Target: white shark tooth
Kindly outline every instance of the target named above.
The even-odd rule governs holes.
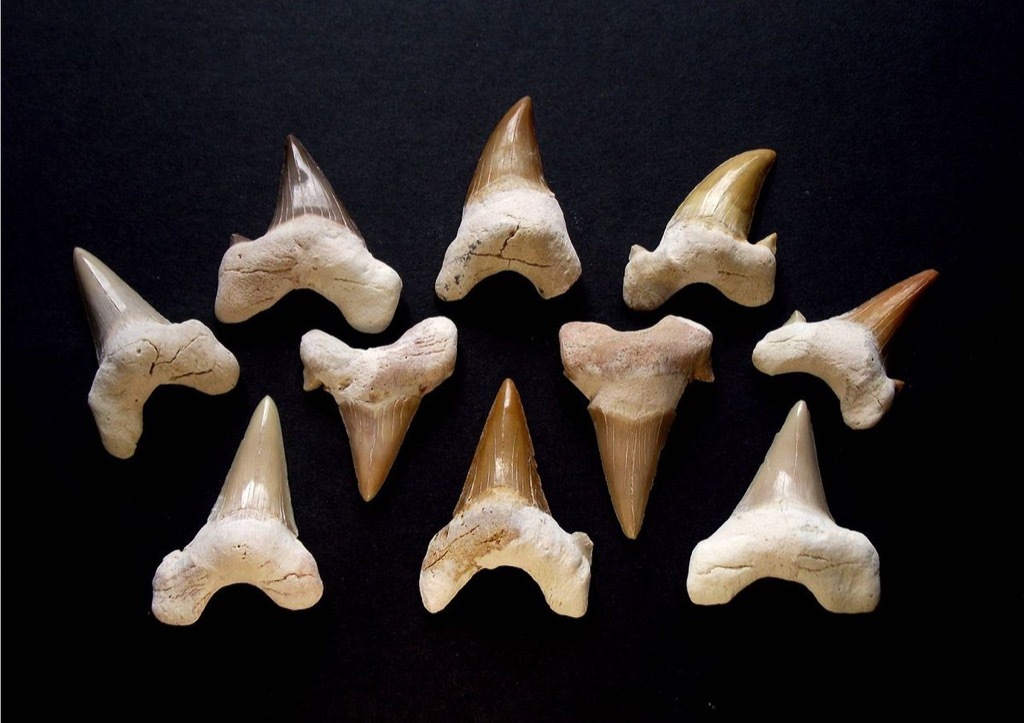
[[[421,570],[420,591],[424,606],[431,612],[442,610],[478,570],[507,566],[517,567],[528,573],[539,585],[549,606],[557,613],[572,617],[581,617],[587,610],[591,571],[592,541],[585,533],[567,533],[552,518],[537,472],[533,446],[518,391],[511,380],[506,380],[499,391],[487,419],[453,518],[430,542]]]
[[[301,338],[300,353],[304,366],[304,387],[308,392],[321,386],[333,396],[339,407],[349,439],[360,493],[367,502],[376,495],[390,470],[422,397],[450,377],[454,369],[457,347],[457,331],[454,323],[444,317],[432,317],[414,326],[393,344],[364,350],[355,349],[319,330],[310,331]]]
[[[691,555],[686,587],[693,603],[706,605],[726,603],[749,584],[766,576],[798,582],[808,588],[823,607],[832,612],[849,613],[868,612],[876,608],[880,595],[879,560],[876,550],[864,534],[837,526],[829,511],[821,482],[809,412],[803,400],[792,408],[750,487],[728,520],[710,537],[698,544]]]
[[[581,275],[581,267],[577,254],[569,238],[562,210],[544,178],[535,132],[531,99],[525,96],[509,110],[492,133],[483,151],[467,195],[461,224],[456,237],[447,250],[435,286],[436,295],[444,300],[462,299],[480,280],[502,271],[515,271],[531,281],[542,298],[547,299],[565,293]]]
[[[186,385],[208,394],[222,394],[232,389],[238,381],[240,367],[231,352],[218,342],[209,328],[195,319],[173,324],[161,315],[98,258],[80,247],[73,252],[74,267],[92,329],[99,365],[88,399],[105,448],[114,456],[124,459],[133,456],[143,429],[143,406],[155,388],[163,384]]]
[[[798,311],[781,327],[768,333],[753,350],[753,362],[757,369],[770,375],[792,372],[805,372],[823,379],[839,398],[844,422],[853,429],[865,429],[874,426],[892,406],[895,395],[903,383],[887,376],[884,364],[885,347],[920,295],[939,276],[935,270],[926,270],[894,285],[850,312],[819,322],[807,322]]]
[[[623,294],[626,305],[635,310],[652,310],[657,308],[683,287],[696,283],[712,284],[729,299],[745,306],[759,306],[768,302],[774,294],[776,238],[774,233],[754,245],[747,242],[747,238],[756,202],[765,178],[776,157],[775,151],[762,149],[742,153],[721,164],[688,195],[668,224],[657,249],[653,253],[637,245],[632,247],[624,275]]]
[[[294,610],[312,607],[322,596],[323,586],[315,560],[299,540],[291,503],[280,420],[276,406],[270,397],[265,397],[254,412],[221,491],[207,522],[185,549],[168,554],[157,569],[153,582],[152,611],[161,622],[174,625],[189,625],[198,620],[212,595],[221,588],[235,583],[247,583],[262,589],[277,605]]]
[[[394,270],[371,255],[363,238],[316,163],[296,138],[288,135],[277,208],[266,235],[251,241],[235,234],[220,266],[216,308],[217,319],[226,323],[241,322],[270,307],[293,289],[310,289],[322,295],[337,306],[351,326],[360,332],[375,333],[383,331],[393,319],[402,287],[402,281]]]
[[[659,457],[675,415],[675,409],[687,384],[693,379],[709,382],[713,381],[710,356],[712,341],[711,331],[699,324],[676,316],[668,316],[649,329],[632,332],[621,332],[599,323],[577,322],[565,324],[559,332],[562,359],[566,375],[590,401],[589,410],[594,422],[603,468],[615,512],[624,534],[631,539],[636,539],[642,524]]]

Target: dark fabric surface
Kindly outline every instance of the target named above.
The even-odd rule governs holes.
[[[5,693],[10,704],[31,682],[54,695],[31,701],[36,711],[229,720],[655,720],[756,711],[872,713],[944,704],[965,691],[953,653],[989,615],[968,612],[978,589],[1019,606],[1020,587],[963,560],[1005,488],[991,489],[983,450],[997,446],[987,411],[1016,393],[1003,390],[1011,318],[1010,245],[1019,239],[1021,12],[1017,4],[622,3],[523,6],[517,3],[327,3],[303,6],[8,2],[2,16],[2,271]],[[830,615],[796,584],[761,580],[723,607],[690,604],[684,587],[690,551],[725,520],[746,488],[792,404],[809,403],[826,492],[835,521],[869,536],[881,556],[882,599],[875,613]],[[587,532],[595,542],[590,610],[580,621],[555,616],[526,574],[511,569],[479,574],[439,615],[425,612],[416,586],[429,538],[450,519],[488,409],[504,377],[513,377],[522,395],[548,500],[562,527]],[[252,587],[225,588],[190,629],[164,627],[149,612],[152,574],[165,554],[188,543],[209,514],[253,408],[268,393],[280,407],[299,537],[318,560],[326,594],[310,611],[286,612]],[[288,132],[302,139],[379,257],[398,271],[405,284],[395,321],[379,336],[356,334],[328,301],[297,291],[245,324],[219,325],[213,314],[218,265],[233,232],[256,238],[273,215],[283,143]],[[562,375],[556,332],[568,320],[595,320],[623,329],[646,328],[668,313],[686,316],[712,329],[715,382],[687,388],[660,463],[643,530],[635,542],[622,537],[609,503],[585,400]],[[545,175],[563,207],[584,275],[566,296],[543,302],[521,276],[493,276],[459,303],[440,302],[432,288],[481,148],[504,111],[527,93],[533,100]],[[198,317],[239,357],[239,387],[220,398],[164,386],[145,405],[145,431],[134,458],[122,462],[104,452],[86,402],[96,358],[71,267],[73,246],[94,252],[172,322]],[[727,157],[762,146],[779,153],[758,204],[751,239],[779,232],[777,294],[763,308],[741,308],[708,287],[688,287],[654,313],[630,312],[621,299],[622,274],[632,243],[654,249],[674,209],[693,186]],[[389,343],[419,320],[440,313],[458,324],[459,350],[455,376],[425,398],[387,483],[372,504],[359,499],[344,430],[333,401],[322,391],[303,393],[298,341],[316,327],[359,347]],[[799,308],[811,321],[836,315],[925,267],[942,273],[895,339],[889,373],[908,382],[889,415],[872,431],[850,431],[825,383],[802,374],[768,378],[749,363],[754,343]]]

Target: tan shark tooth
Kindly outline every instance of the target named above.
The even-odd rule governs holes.
[[[624,275],[623,294],[626,304],[632,309],[649,310],[657,308],[683,287],[696,283],[712,284],[729,299],[745,306],[761,306],[773,297],[776,262],[775,258],[777,238],[774,233],[755,244],[748,243],[747,239],[757,199],[766,176],[776,157],[775,151],[762,149],[743,153],[728,160],[712,172],[687,196],[668,224],[655,252],[633,245]]]
[[[143,406],[153,391],[162,384],[186,385],[208,394],[221,394],[233,389],[239,377],[239,367],[236,359],[215,337],[208,327],[195,319],[173,324],[161,315],[98,258],[80,247],[73,252],[74,267],[93,333],[99,365],[88,399],[105,448],[114,456],[124,459],[133,455],[143,430]]]
[[[277,605],[294,610],[309,608],[321,598],[323,586],[315,560],[299,540],[291,503],[280,420],[276,406],[270,397],[265,397],[254,412],[221,491],[207,522],[185,549],[168,554],[157,569],[153,582],[152,612],[163,623],[188,626],[198,620],[212,595],[221,588],[235,583],[247,583],[262,589]]]
[[[355,349],[319,330],[310,331],[302,337],[300,353],[304,366],[304,387],[308,392],[321,386],[333,396],[338,405],[349,439],[360,493],[367,502],[376,495],[390,470],[421,399],[454,373],[457,347],[457,331],[454,323],[444,317],[433,317],[414,326],[393,344],[364,350]]]
[[[314,160],[296,138],[288,136],[281,178],[278,205],[266,235],[251,241],[235,234],[220,266],[216,310],[217,318],[226,323],[241,322],[269,308],[290,291],[301,288],[315,291],[336,305],[353,328],[366,333],[382,332],[389,324],[396,310],[402,286],[401,280],[394,270],[371,255],[361,234]]]
[[[935,270],[926,270],[895,285],[850,312],[820,322],[808,322],[798,311],[781,327],[768,333],[753,350],[753,362],[757,369],[769,375],[805,371],[824,380],[839,398],[844,422],[853,429],[865,429],[874,426],[892,406],[895,395],[903,383],[887,377],[884,362],[884,348],[919,296],[939,276]]]
[[[675,415],[675,409],[687,384],[693,379],[709,382],[713,381],[710,356],[712,341],[711,331],[699,324],[676,316],[668,316],[649,329],[632,332],[620,332],[598,323],[576,322],[565,324],[559,332],[562,359],[566,375],[590,401],[589,410],[594,422],[603,467],[614,509],[624,534],[631,539],[636,539],[642,524],[659,457]]]
[[[587,610],[593,542],[582,532],[566,533],[552,518],[537,472],[533,446],[519,394],[511,380],[505,380],[489,414],[452,520],[431,540],[421,569],[420,592],[427,611],[438,613],[479,570],[507,566],[517,567],[528,573],[539,585],[549,606],[557,613],[580,618]]]
[[[525,96],[509,110],[490,136],[482,154],[468,192],[457,236],[448,248],[435,284],[435,292],[442,300],[462,299],[480,280],[503,271],[515,271],[531,281],[542,298],[547,299],[565,293],[581,275],[580,262],[568,235],[562,210],[544,178],[535,132],[531,99]]]
[[[829,512],[821,480],[807,404],[801,401],[793,407],[744,497],[729,518],[712,536],[698,544],[691,555],[686,585],[692,602],[705,605],[726,603],[753,581],[768,576],[797,582],[808,588],[827,611],[846,613],[869,612],[875,608],[880,597],[879,562],[876,550],[863,534],[837,526]]]

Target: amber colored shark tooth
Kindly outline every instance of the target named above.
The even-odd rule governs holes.
[[[242,322],[272,306],[293,289],[311,289],[336,305],[352,327],[361,332],[376,333],[383,331],[392,321],[403,284],[394,270],[371,255],[361,234],[314,160],[296,138],[288,136],[276,211],[266,235],[252,241],[235,234],[220,266],[216,308],[217,319],[226,323]]]
[[[143,430],[143,406],[156,387],[165,384],[186,385],[208,394],[225,394],[237,384],[240,366],[232,353],[219,343],[209,328],[197,320],[171,323],[95,256],[81,248],[75,248],[73,255],[74,266],[92,330],[99,364],[89,395],[89,403],[105,447],[112,455],[124,459],[133,455]]]
[[[479,570],[507,566],[519,567],[538,583],[551,610],[563,615],[580,618],[587,610],[591,571],[592,541],[585,533],[567,533],[552,518],[537,472],[533,446],[519,394],[511,380],[505,380],[490,411],[453,518],[430,542],[420,573],[420,591],[425,608],[431,612],[440,612]]]
[[[768,302],[774,294],[776,238],[774,233],[755,244],[750,244],[747,239],[757,199],[766,176],[776,157],[775,151],[763,149],[743,153],[728,160],[712,172],[687,196],[668,224],[657,249],[652,252],[634,244],[624,275],[623,294],[626,305],[635,310],[652,310],[657,308],[683,287],[696,283],[711,284],[731,300],[745,306],[759,306]]]
[[[710,537],[698,544],[691,555],[686,585],[692,602],[703,605],[726,603],[749,584],[763,577],[774,577],[797,582],[808,588],[823,607],[832,612],[849,613],[869,612],[877,606],[880,594],[879,559],[873,544],[861,533],[840,527],[833,520],[825,498],[807,405],[801,401],[793,407],[750,486],[729,519]]]
[[[711,355],[712,333],[700,324],[676,316],[667,316],[648,330],[621,332],[599,323],[575,322],[564,324],[559,333],[562,359],[566,375],[590,401],[589,410],[594,422],[603,467],[614,509],[624,534],[634,540],[640,531],[659,459],[683,391],[692,379],[712,382]]]
[[[769,375],[804,371],[824,380],[839,399],[844,422],[853,429],[872,428],[889,410],[902,383],[887,376],[884,364],[885,348],[919,296],[939,276],[935,270],[926,270],[892,286],[850,312],[820,322],[808,322],[797,310],[782,327],[768,333],[753,350],[753,362],[756,368]]]
[[[444,317],[432,317],[414,326],[393,344],[364,350],[355,349],[317,329],[303,335],[299,351],[304,365],[304,387],[308,392],[321,386],[333,396],[338,405],[348,435],[360,493],[369,502],[378,492],[392,466],[410,424],[423,396],[435,388],[453,374],[457,349],[457,331],[454,323]]]
[[[254,412],[221,491],[207,522],[185,549],[169,553],[157,569],[153,582],[152,611],[159,621],[174,625],[189,625],[198,620],[212,595],[221,588],[235,583],[247,583],[262,589],[277,605],[294,610],[309,608],[322,597],[323,586],[315,560],[298,539],[289,490],[285,454],[278,411],[271,397],[265,397]]]
[[[490,136],[481,156],[467,195],[461,224],[456,237],[447,250],[434,288],[439,298],[450,301],[463,298],[480,280],[503,271],[515,271],[531,281],[542,298],[547,299],[565,293],[581,275],[580,261],[568,235],[562,210],[544,178],[535,132],[531,99],[525,96],[509,110]]]

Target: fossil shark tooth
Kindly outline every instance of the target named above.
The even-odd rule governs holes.
[[[712,284],[729,299],[745,306],[759,306],[768,302],[774,294],[777,237],[774,233],[753,245],[747,241],[755,205],[765,178],[776,157],[775,151],[762,149],[742,153],[723,163],[701,182],[686,198],[668,223],[658,248],[652,252],[634,244],[624,275],[623,294],[626,305],[635,310],[652,310],[657,308],[683,287],[696,283]]]
[[[293,289],[311,289],[335,304],[352,327],[361,332],[376,333],[383,331],[393,319],[402,287],[402,281],[394,270],[371,255],[361,234],[314,160],[296,138],[288,136],[280,184],[278,205],[267,234],[252,241],[235,234],[220,266],[216,310],[217,319],[226,323],[241,322],[270,307]]]
[[[355,349],[317,329],[303,335],[299,351],[304,365],[304,388],[309,392],[321,386],[333,396],[338,405],[349,438],[360,493],[367,502],[376,495],[390,470],[422,397],[452,375],[456,361],[457,331],[454,323],[444,317],[432,317],[414,326],[393,344],[364,350]]]
[[[569,238],[562,210],[545,180],[535,133],[531,99],[525,96],[509,110],[492,133],[481,156],[467,195],[461,224],[456,237],[447,250],[434,288],[439,298],[450,301],[463,298],[482,279],[503,271],[515,271],[531,281],[542,298],[550,298],[565,293],[581,275],[581,264]]]
[[[231,352],[218,342],[209,328],[195,319],[173,324],[160,314],[99,259],[83,249],[75,248],[73,255],[74,267],[91,326],[99,364],[88,398],[104,447],[114,456],[124,459],[133,455],[143,430],[143,406],[153,391],[162,384],[186,385],[208,394],[222,394],[232,389],[238,381],[240,367]]]
[[[693,379],[709,382],[713,381],[710,356],[712,341],[711,331],[699,324],[676,316],[668,316],[649,329],[632,332],[621,332],[599,323],[577,322],[565,324],[559,332],[562,359],[566,376],[590,401],[589,410],[594,423],[603,467],[614,509],[624,534],[631,539],[636,539],[642,524],[659,457],[675,415],[675,409],[687,384]]]
[[[781,327],[768,333],[753,350],[753,362],[757,369],[770,375],[792,372],[806,372],[824,380],[839,399],[844,422],[853,429],[865,429],[874,426],[891,407],[896,393],[903,383],[887,376],[884,364],[885,347],[920,295],[939,276],[935,270],[925,270],[893,286],[850,312],[820,322],[808,322],[798,311]]]
[[[864,534],[837,526],[829,511],[821,480],[808,408],[802,400],[793,407],[750,486],[729,519],[710,537],[698,544],[691,555],[686,585],[692,602],[703,605],[726,603],[753,581],[768,576],[797,582],[808,588],[823,607],[832,612],[849,613],[868,612],[876,608],[880,595],[879,560],[876,550]]]
[[[532,443],[518,391],[511,380],[506,380],[499,391],[486,422],[452,520],[431,540],[421,569],[420,590],[424,605],[430,613],[442,610],[478,570],[507,566],[517,567],[528,573],[539,585],[549,606],[557,613],[578,618],[587,611],[593,542],[586,534],[579,532],[569,534],[554,521],[540,483]]]
[[[247,583],[262,589],[277,605],[294,610],[312,607],[322,596],[323,586],[315,560],[299,540],[291,503],[279,413],[270,396],[263,399],[254,412],[221,491],[207,522],[185,549],[169,553],[157,569],[153,582],[152,611],[161,622],[174,625],[189,625],[198,620],[212,595],[221,588],[235,583]]]

